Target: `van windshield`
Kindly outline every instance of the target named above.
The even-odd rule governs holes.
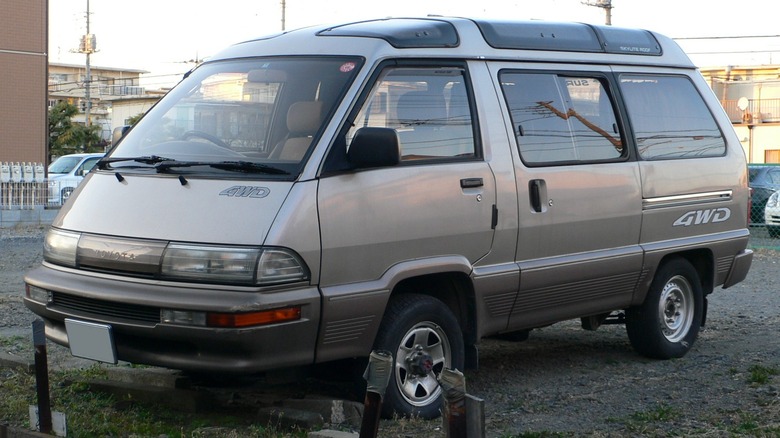
[[[120,142],[107,160],[112,168],[139,169],[154,167],[159,171],[189,173],[231,172],[241,174],[296,175],[338,102],[355,77],[362,60],[357,58],[333,57],[279,57],[205,63],[196,69],[155,106]]]
[[[66,174],[73,170],[77,166],[81,160],[81,157],[67,156],[63,156],[58,158],[48,166],[48,174]]]

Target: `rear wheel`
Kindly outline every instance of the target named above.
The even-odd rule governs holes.
[[[394,368],[382,404],[382,413],[385,418],[390,418],[395,414],[402,416],[418,416],[424,418],[435,418],[439,416],[442,402],[442,393],[437,380],[438,375],[446,368],[463,370],[464,358],[464,349],[462,333],[456,318],[447,306],[437,299],[428,296],[412,294],[404,294],[391,299],[375,342],[375,349],[392,352]]]
[[[766,228],[770,237],[775,238],[780,238],[780,226],[771,226],[767,225]]]
[[[703,295],[698,273],[686,259],[674,258],[665,263],[657,272],[643,304],[628,309],[626,313],[626,327],[629,338],[634,349],[644,356],[661,359],[678,358],[684,356],[692,346],[696,339],[700,328],[703,312]]]

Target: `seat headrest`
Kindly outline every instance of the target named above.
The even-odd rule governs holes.
[[[288,110],[287,119],[287,128],[291,133],[307,135],[312,135],[319,129],[322,119],[322,111],[323,105],[321,101],[303,101],[293,103]]]

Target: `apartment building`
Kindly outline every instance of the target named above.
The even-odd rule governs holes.
[[[700,70],[720,100],[731,120],[743,145],[749,163],[780,163],[780,65],[704,67]]]
[[[91,66],[89,80],[87,76],[86,65],[50,63],[48,75],[48,102],[50,107],[61,101],[66,101],[78,107],[81,112],[72,120],[77,123],[87,124],[86,108],[87,104],[86,90],[89,83],[89,99],[91,103],[89,115],[89,124],[101,127],[100,136],[106,140],[110,140],[112,129],[112,102],[116,100],[134,100],[145,101],[150,99],[145,90],[140,84],[140,75],[148,72],[144,70],[106,67]]]
[[[48,0],[3,0],[0,15],[0,161],[29,162],[46,162],[47,124],[47,103],[46,94],[47,74]]]

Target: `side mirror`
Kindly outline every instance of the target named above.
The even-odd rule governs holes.
[[[389,167],[397,165],[401,160],[400,144],[397,133],[394,129],[389,128],[365,127],[357,130],[348,149],[347,156],[349,162],[355,168],[364,168]]]
[[[112,133],[112,148],[122,139],[125,134],[132,127],[129,125],[126,125],[115,128],[114,129]]]

